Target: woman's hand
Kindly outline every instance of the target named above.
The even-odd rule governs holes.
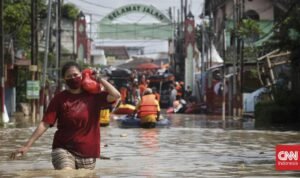
[[[25,145],[25,146],[22,147],[18,149],[10,155],[10,159],[12,159],[12,160],[17,158],[18,157],[22,156],[27,153],[33,143],[48,129],[49,126],[50,125],[44,122],[42,120],[31,136]]]
[[[22,156],[23,156],[29,151],[30,147],[25,146],[23,147],[22,147],[16,150],[15,152],[11,153],[10,158],[12,160],[14,160]]]

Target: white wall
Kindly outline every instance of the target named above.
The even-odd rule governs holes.
[[[254,10],[259,14],[260,18],[260,20],[273,20],[274,18],[274,10],[273,5],[271,1],[272,0],[253,0],[251,1],[245,0],[245,11],[250,10]]]
[[[93,49],[92,52],[92,54],[91,54],[94,58],[94,62],[93,60],[94,65],[107,65],[107,60],[105,56],[104,50],[97,50]]]

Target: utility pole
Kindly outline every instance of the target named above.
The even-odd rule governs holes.
[[[0,60],[1,84],[0,94],[1,99],[0,103],[1,101],[0,111],[1,109],[1,118],[0,123],[2,124],[4,120],[5,108],[5,85],[4,87],[5,80],[4,73],[5,75],[4,68],[5,70],[4,63],[4,40],[3,23],[3,0],[0,0]]]
[[[204,103],[205,101],[206,103],[206,95],[204,85],[205,87],[205,81],[204,77],[205,77],[204,73],[205,69],[204,58],[205,57],[204,53],[205,49],[204,50],[205,44],[204,32],[205,28],[204,26],[205,12],[205,3],[203,6],[202,14],[199,15],[199,18],[203,21],[200,23],[202,23],[200,27],[201,27],[201,59],[201,63],[200,72],[201,70],[200,77],[201,77],[200,84],[200,102]]]
[[[184,19],[186,19],[187,15],[187,0],[185,0],[184,7]]]
[[[241,54],[240,61],[241,59],[240,64],[240,90],[242,96],[243,91],[244,75],[243,77],[244,69],[244,39],[241,39]],[[241,18],[240,20],[241,22],[244,18],[245,12],[245,0],[242,0],[241,9]]]
[[[234,53],[233,62],[233,95],[235,99],[234,98],[233,107],[233,116],[236,116],[237,96],[237,62],[238,57],[237,40],[237,24],[238,20],[237,13],[237,0],[234,0],[233,7],[233,25],[234,31],[233,29],[234,35],[234,41],[233,46],[234,44],[234,50],[233,55]]]
[[[222,120],[225,121],[226,117],[226,91],[225,93],[226,89],[225,91],[226,83],[226,69],[225,60],[223,63],[222,82],[223,87],[222,98]]]
[[[72,47],[72,56],[75,60],[76,58],[76,43],[77,45],[76,39],[77,39],[76,35],[77,29],[74,29],[77,27],[75,26],[77,22],[75,21],[73,21],[72,24],[73,28],[72,29],[72,44],[73,42]]]
[[[58,46],[59,46],[58,51],[59,49],[58,53],[59,55],[58,66],[58,73],[60,78],[60,73],[61,57],[61,34],[62,30],[61,25],[61,5],[63,4],[63,0],[58,0],[58,18],[59,16],[58,23],[58,28],[59,32],[58,37],[59,38],[58,43],[59,41]],[[60,86],[60,81],[59,83],[59,88]]]
[[[235,77],[236,82],[236,86],[235,91],[236,91],[235,110],[234,117],[237,117],[239,112],[239,101],[238,99],[240,95],[239,84],[240,86],[240,77],[239,73],[240,71],[238,65],[239,67],[240,55],[240,36],[237,34],[239,25],[240,23],[240,0],[237,0],[236,9],[236,32],[235,30],[236,36],[236,51],[235,68],[236,68],[235,72],[236,78]]]
[[[30,70],[32,73],[31,80],[37,80],[37,73],[36,75],[37,69],[37,61],[38,47],[37,28],[37,4],[36,0],[31,0],[31,63]],[[31,112],[33,122],[37,121],[36,120],[37,108],[37,103],[38,103],[36,99],[32,99],[31,102],[32,114]]]
[[[214,38],[213,35],[213,30],[212,15],[212,3],[210,3],[209,6],[210,10],[208,11],[210,12],[209,15],[209,31],[208,35],[209,41],[209,51],[210,55],[209,68],[212,66],[212,54],[213,38]]]
[[[180,7],[180,34],[182,30],[183,16],[183,8],[184,10],[183,0],[181,0]]]
[[[55,65],[56,75],[56,92],[60,91],[61,86],[60,85],[60,64],[61,58],[60,60],[61,54],[61,19],[61,0],[57,0],[56,5],[56,11],[55,15],[56,19],[56,53],[56,61]]]
[[[222,98],[222,120],[225,121],[226,117],[226,95],[225,91],[226,81],[226,65],[225,61],[226,57],[226,20],[224,17],[225,21],[224,19],[223,30],[223,56],[222,54],[223,58],[223,62],[222,83],[223,87]],[[228,102],[228,105],[230,105],[230,102]]]
[[[205,75],[204,76],[205,68],[205,54],[204,56],[205,50],[205,28],[204,15],[202,18],[201,32],[202,36],[201,34],[202,45],[200,46],[202,46],[201,51],[201,100],[202,102],[206,102],[205,90],[204,85],[205,87],[205,77],[204,79]]]
[[[239,67],[237,68],[239,69],[237,75],[237,87],[238,85],[237,94],[237,115],[236,115],[237,117],[241,116],[242,108],[241,109],[242,101],[242,94],[241,90],[242,86],[241,79],[242,71],[242,66],[241,61],[243,60],[242,57],[242,40],[240,35],[238,35],[237,38],[237,62]],[[240,26],[242,21],[242,0],[238,0],[237,7],[237,24],[240,24],[237,26]]]
[[[47,17],[46,34],[45,46],[44,57],[43,72],[42,78],[41,89],[40,106],[40,118],[42,118],[44,113],[44,107],[45,95],[46,77],[48,65],[48,53],[49,49],[50,31],[51,22],[52,4],[52,0],[48,0],[48,12]]]

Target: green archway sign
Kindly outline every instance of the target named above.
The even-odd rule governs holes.
[[[152,16],[158,20],[163,23],[171,23],[170,19],[153,6],[149,6],[138,4],[131,4],[129,5],[123,6],[113,11],[101,20],[101,22],[109,22],[113,21],[118,18],[122,16],[127,15],[131,13],[141,13],[148,14]]]
[[[173,26],[171,20],[164,14],[158,10],[158,9],[151,5],[147,6],[148,5],[134,4],[129,4],[116,9],[110,13],[101,20],[98,25],[99,29],[98,37],[101,39],[168,39],[172,37],[173,33]],[[140,23],[125,23],[127,24],[112,23],[116,20],[121,17],[134,13],[141,13],[152,16],[160,22],[156,23],[147,24],[139,22]]]

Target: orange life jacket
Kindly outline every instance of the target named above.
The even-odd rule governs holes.
[[[148,86],[144,83],[142,83],[139,85],[140,95],[143,95],[144,92],[147,87]]]
[[[138,117],[143,117],[149,115],[155,114],[156,115],[158,111],[157,106],[158,108],[157,103],[155,97],[155,95],[151,94],[147,95],[145,95],[142,97],[140,106],[138,110]]]

